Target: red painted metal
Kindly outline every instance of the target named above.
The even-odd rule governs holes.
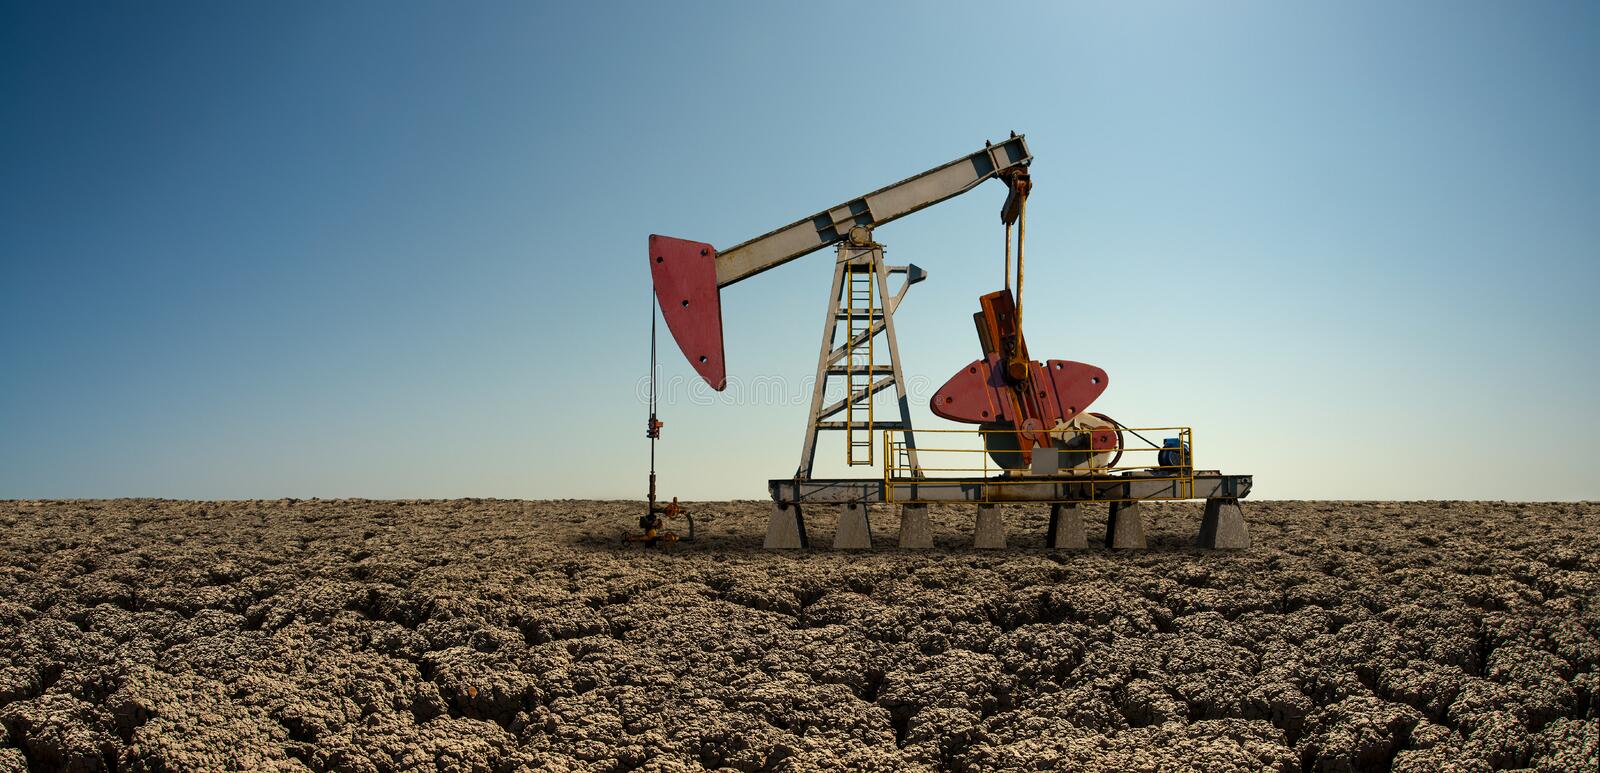
[[[1098,367],[1074,361],[1051,360],[1043,364],[1030,362],[1032,394],[1028,395],[1030,405],[1018,406],[1016,392],[1003,378],[1000,356],[993,354],[982,360],[976,360],[950,378],[933,396],[929,407],[935,415],[955,421],[978,424],[1004,422],[1023,428],[1025,422],[1036,419],[1045,429],[1082,413],[1108,386],[1107,374]]]
[[[980,296],[979,301],[990,338],[996,348],[1005,354],[1005,344],[1008,338],[1014,339],[1018,357],[1027,358],[1027,349],[1020,329],[1017,325],[1015,301],[1010,290],[1006,289]]]
[[[1012,397],[1001,375],[998,355],[990,354],[986,359],[974,361],[953,376],[937,390],[930,403],[931,412],[942,418],[967,423],[1015,422]]]
[[[713,389],[720,391],[726,388],[726,379],[720,297],[715,268],[716,250],[710,244],[651,234],[649,238],[649,258],[656,297],[667,325],[680,349],[697,372]]]
[[[1112,425],[1113,429],[1097,430],[1091,434],[1091,447],[1097,451],[1114,451],[1114,455],[1105,466],[1110,467],[1115,467],[1122,457],[1125,440],[1122,430],[1122,425],[1114,419],[1102,412],[1089,412],[1089,415],[1100,419]]]
[[[1117,435],[1116,430],[1095,430],[1090,433],[1091,449],[1098,452],[1119,450],[1120,446]]]
[[[1069,420],[1086,410],[1107,388],[1108,378],[1104,370],[1092,365],[1074,361],[1048,360],[1042,369],[1048,374],[1047,380],[1051,385],[1052,401],[1057,414],[1056,418],[1063,421]],[[1035,384],[1041,383],[1036,370]]]

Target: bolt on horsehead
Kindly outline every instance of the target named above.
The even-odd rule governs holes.
[[[999,548],[1007,543],[1000,503],[1050,505],[1048,548],[1087,548],[1081,516],[1087,505],[1107,504],[1106,548],[1145,548],[1142,501],[1205,499],[1198,543],[1211,548],[1248,548],[1249,536],[1238,501],[1251,491],[1252,477],[1196,468],[1192,428],[1128,425],[1090,407],[1110,386],[1107,372],[1091,364],[1064,359],[1032,360],[1023,332],[1027,203],[1032,190],[1031,155],[1024,136],[1013,132],[1007,139],[720,251],[709,243],[651,234],[648,260],[659,314],[692,368],[714,390],[727,388],[721,293],[736,283],[832,245],[836,256],[799,463],[793,475],[768,481],[773,507],[764,544],[769,549],[809,548],[805,517],[819,507],[838,511],[834,548],[871,549],[870,504],[901,505],[900,548],[932,548],[928,505],[966,503],[976,506],[973,548]],[[929,407],[934,416],[971,427],[914,430],[893,316],[910,288],[928,277],[919,266],[886,264],[876,228],[971,190],[994,178],[1008,190],[999,214],[1004,230],[1002,288],[979,295],[974,321],[981,356],[952,375],[932,396]],[[663,425],[657,413],[656,316],[652,308],[648,437],[652,448],[647,509],[630,541],[656,546],[686,539],[665,528],[667,520],[684,520],[692,539],[694,524],[688,509],[656,498],[655,448]],[[874,468],[870,477],[818,477],[813,474],[819,433],[842,432],[845,466]],[[878,395],[892,388],[895,399],[880,413]],[[840,398],[825,402],[830,383],[841,387]]]

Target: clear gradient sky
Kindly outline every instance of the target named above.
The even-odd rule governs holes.
[[[732,244],[1021,131],[1036,155],[1029,223],[1028,336],[1034,356],[1091,361],[1112,374],[1100,408],[1129,423],[1193,425],[1199,465],[1255,474],[1258,498],[1600,498],[1600,311],[1600,4],[1572,2],[1103,3],[469,3],[2,3],[0,26],[0,497],[642,497],[646,462],[638,384],[648,356],[648,233]],[[819,253],[730,288],[723,297],[730,379],[782,379],[800,399],[700,398],[678,389],[663,407],[662,489],[685,498],[764,497],[764,480],[794,472],[831,261]],[[978,354],[970,314],[999,281],[1001,185],[993,184],[878,230],[892,260],[928,269],[897,317],[906,368],[935,385]],[[665,340],[664,377],[692,373]]]

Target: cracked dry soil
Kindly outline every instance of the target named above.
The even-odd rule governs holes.
[[[1008,770],[1595,770],[1600,741],[1600,538],[1593,504],[1245,502],[1256,548],[1231,554],[1189,548],[1201,513],[1196,503],[1146,507],[1150,551],[1042,551],[1046,508],[1007,508],[1011,550],[970,551],[971,507],[934,509],[935,551],[765,553],[759,548],[769,504],[697,503],[701,540],[668,550],[621,549],[614,540],[637,517],[638,503],[571,501],[0,502],[0,770],[466,770]],[[895,514],[874,509],[877,544],[893,545]],[[830,543],[832,512],[809,516],[814,544]],[[1089,513],[1091,543],[1104,521]]]

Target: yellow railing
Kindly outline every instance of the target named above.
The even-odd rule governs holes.
[[[986,486],[1037,485],[1044,483],[1080,484],[1071,488],[1083,496],[1063,497],[1061,501],[1121,501],[1125,497],[1101,495],[1105,491],[1121,487],[1104,485],[1134,478],[1155,478],[1172,483],[1169,496],[1141,497],[1147,499],[1187,499],[1192,494],[1194,470],[1193,431],[1188,427],[1116,427],[1065,428],[1046,431],[1052,439],[1058,462],[1053,470],[1045,463],[1033,464],[1032,453],[1019,450],[1021,434],[1037,438],[1041,433],[1006,429],[917,429],[915,438],[932,446],[915,445],[920,465],[910,465],[904,440],[889,431],[882,432],[885,492],[888,501],[896,501],[897,484],[953,482],[981,482]],[[1118,437],[1115,450],[1094,450],[1090,440],[1091,433],[1113,433]],[[959,447],[965,438],[972,447]]]

